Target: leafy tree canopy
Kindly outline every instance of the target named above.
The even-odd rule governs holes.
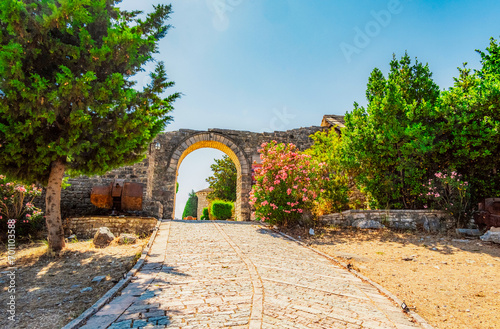
[[[148,143],[173,119],[168,115],[172,108],[171,103],[180,95],[161,96],[174,83],[167,80],[164,64],[160,62],[151,76],[152,82],[141,89],[132,78],[158,51],[158,40],[164,37],[169,28],[165,23],[171,10],[170,5],[159,5],[142,19],[138,19],[139,11],[127,12],[115,7],[119,0],[54,0],[32,1],[5,0],[0,3],[0,172],[27,182],[40,182],[47,185],[46,213],[51,247],[59,251],[64,245],[60,220],[60,182],[66,169],[71,175],[86,174],[100,174],[125,164],[131,164],[144,158]]]
[[[225,154],[222,159],[214,159],[215,163],[210,166],[213,172],[213,175],[206,179],[213,191],[209,193],[208,198],[212,200],[219,200],[236,201],[237,170],[236,166],[230,158]]]
[[[390,71],[386,79],[379,69],[374,69],[369,79],[366,94],[369,103],[366,109],[355,103],[354,110],[346,115],[346,127],[343,131],[345,159],[350,171],[357,172],[356,179],[362,191],[366,192],[372,199],[372,206],[384,208],[411,208],[418,207],[418,196],[422,189],[422,183],[426,178],[430,163],[427,154],[434,141],[433,122],[435,115],[435,106],[439,97],[439,89],[432,79],[432,74],[427,66],[417,61],[413,64],[407,53],[398,60],[394,55],[390,65]]]
[[[443,93],[442,100],[439,108],[442,121],[438,143],[441,161],[454,168],[469,181],[474,204],[478,202],[483,198],[497,196],[500,192],[500,53],[500,45],[493,37],[485,52],[477,50],[481,58],[482,69],[473,72],[465,66],[459,69],[459,77],[455,79],[455,83],[453,87]]]

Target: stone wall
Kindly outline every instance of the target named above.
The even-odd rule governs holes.
[[[107,226],[116,237],[122,233],[131,233],[139,235],[147,235],[151,233],[157,224],[157,219],[149,217],[122,217],[100,216],[94,217],[79,217],[66,219],[63,224],[65,231],[65,235],[76,234],[77,238],[82,239],[88,239],[93,237],[98,228]]]
[[[62,190],[61,195],[61,213],[63,218],[74,216],[100,215],[109,213],[109,210],[96,208],[90,201],[90,197],[91,191],[94,186],[107,185],[111,183],[114,179],[124,179],[128,182],[135,182],[143,185],[143,206],[146,199],[147,201],[147,186],[151,175],[148,170],[150,160],[147,158],[143,161],[131,166],[125,166],[111,171],[101,176],[82,176],[69,179],[68,182],[70,186]],[[42,195],[35,200],[35,204],[44,210],[45,208],[45,190]],[[151,208],[148,208],[143,212],[137,215],[157,216],[157,212],[147,211]]]
[[[454,222],[451,216],[446,211],[424,210],[350,210],[340,213],[329,214],[320,217],[320,221],[330,225],[345,227],[352,226],[355,221],[360,220],[373,220],[379,222],[385,226],[390,228],[408,230],[417,230],[429,232],[445,232],[454,228]]]
[[[203,208],[205,208],[209,206],[208,194],[211,192],[206,190],[202,190],[197,192],[196,193],[196,194],[198,198],[197,217],[200,220],[203,214]]]

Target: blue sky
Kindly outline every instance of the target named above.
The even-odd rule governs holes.
[[[443,89],[450,88],[457,73],[457,68],[467,61],[472,68],[479,68],[479,58],[474,49],[486,49],[490,37],[500,38],[500,1],[434,1],[386,0],[382,1],[272,0],[209,0],[137,1],[127,0],[120,5],[124,8],[150,11],[154,3],[171,3],[173,7],[170,23],[174,26],[160,43],[160,52],[155,58],[165,62],[169,77],[177,84],[172,90],[183,92],[183,97],[175,103],[174,122],[167,127],[168,131],[184,128],[197,129],[220,128],[257,131],[283,130],[306,126],[319,125],[324,114],[344,114],[352,109],[353,101],[365,105],[365,90],[369,74],[376,66],[386,73],[393,53],[400,57],[406,50],[410,56],[428,64],[438,85]],[[209,167],[214,157],[220,157],[222,153],[215,150],[198,150],[186,158],[180,168],[176,213],[182,212],[189,191],[208,187],[205,179],[210,173]],[[139,84],[148,81],[142,76],[138,76]]]

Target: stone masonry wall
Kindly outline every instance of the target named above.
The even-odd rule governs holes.
[[[349,210],[341,213],[328,214],[320,217],[320,221],[332,225],[344,227],[351,226],[357,220],[374,220],[379,222],[389,228],[415,230],[430,232],[445,232],[454,228],[454,222],[450,215],[445,211],[425,210]]]
[[[115,236],[118,236],[122,233],[132,233],[140,236],[150,234],[157,224],[157,219],[149,217],[121,217],[101,216],[99,217],[81,217],[65,219],[64,223],[65,235],[76,234],[77,238],[82,239],[88,239],[93,237],[99,227],[108,227]]]
[[[205,208],[209,206],[208,195],[211,192],[205,192],[199,191],[201,192],[197,192],[196,194],[198,198],[197,217],[200,220],[203,214],[203,208]]]
[[[101,176],[84,176],[68,179],[69,187],[61,191],[61,208],[62,218],[74,216],[80,216],[106,214],[109,210],[96,208],[90,201],[90,195],[91,191],[94,186],[107,185],[115,179],[124,179],[128,182],[135,182],[143,185],[143,201],[146,200],[147,191],[149,159],[148,158],[132,166],[125,166],[111,171]],[[35,204],[44,210],[45,208],[45,190],[41,196],[35,200]]]

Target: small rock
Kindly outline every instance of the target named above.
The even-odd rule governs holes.
[[[104,276],[97,276],[92,279],[92,282],[96,282],[99,283],[107,277],[103,275]]]
[[[471,240],[463,239],[452,239],[452,242],[465,243],[469,243],[470,241]]]
[[[120,244],[132,244],[136,242],[137,238],[138,237],[133,234],[129,234],[124,233],[120,234],[118,242]]]
[[[91,287],[87,287],[80,290],[81,293],[89,292],[93,290]]]
[[[78,239],[77,238],[75,234],[73,234],[69,236],[68,239],[69,241],[74,240]]]
[[[73,285],[70,287],[73,289],[78,288],[81,286],[78,284]]]
[[[491,242],[495,243],[500,244],[500,230],[497,229],[499,228],[495,228],[493,227],[483,235],[481,236],[480,237],[481,240],[485,242]]]
[[[430,249],[434,251],[435,251],[439,250],[438,249],[434,247],[432,248]]]
[[[314,229],[312,228],[309,229],[309,234],[311,235],[315,235]]]
[[[480,236],[481,234],[480,230],[476,229],[464,229],[458,228],[457,230],[456,228],[456,233],[459,234],[467,235],[472,236]]]
[[[109,245],[115,238],[114,234],[106,227],[100,227],[97,231],[95,235],[94,234],[93,242],[96,247],[103,248]]]

